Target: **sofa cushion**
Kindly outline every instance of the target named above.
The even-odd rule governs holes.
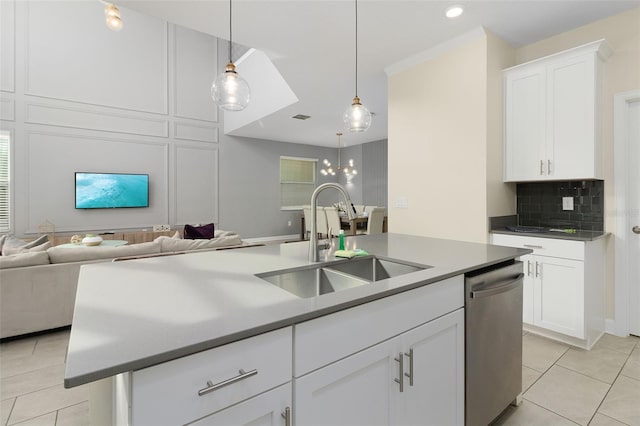
[[[29,252],[5,256],[0,256],[0,269],[5,269],[39,265],[49,264],[50,260],[47,251],[36,251],[34,252]]]
[[[9,255],[9,251],[20,248],[25,249],[31,248],[45,243],[49,240],[47,235],[43,235],[35,240],[28,242],[24,240],[11,236],[6,236],[6,237],[2,246],[2,255]]]
[[[242,244],[242,241],[239,235],[233,232],[227,231],[216,231],[218,237],[209,240],[199,239],[192,240],[188,239],[179,239],[167,237],[158,237],[155,241],[159,242],[163,253],[169,252],[188,251],[222,247]]]
[[[134,256],[160,253],[161,247],[159,242],[150,242],[112,247],[109,246],[101,247],[102,246],[74,248],[54,247],[47,250],[52,263],[78,262],[100,259],[111,259],[119,257]]]
[[[209,223],[209,224],[198,226],[194,226],[186,224],[184,227],[184,239],[209,239],[214,238],[214,223]]]
[[[15,248],[3,248],[3,255],[6,256],[18,254],[23,253],[28,253],[32,252],[45,251],[52,247],[52,243],[48,241],[43,244],[38,245],[30,248],[19,247]]]

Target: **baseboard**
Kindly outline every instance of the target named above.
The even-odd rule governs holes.
[[[272,236],[265,237],[247,238],[243,238],[243,242],[254,243],[258,243],[281,242],[294,240],[296,241],[300,240],[300,234],[292,234],[288,235]]]
[[[604,331],[615,336],[622,337],[627,337],[629,334],[629,330],[623,331],[619,330],[619,329],[618,325],[614,319],[606,318],[604,321]]]

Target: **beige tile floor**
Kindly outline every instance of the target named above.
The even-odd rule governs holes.
[[[497,421],[496,425],[548,426],[563,425],[640,425],[640,339],[635,337],[620,338],[606,334],[591,351],[584,351],[531,334],[524,334],[523,339],[523,403],[518,407],[509,407]],[[69,331],[61,331],[0,344],[0,411],[1,425],[40,426],[88,426],[88,389],[85,385],[71,389],[63,389],[63,374]]]
[[[621,338],[605,334],[591,351],[582,350],[532,334],[526,333],[523,337],[523,403],[518,407],[509,407],[494,424],[499,425],[545,426],[566,425],[616,426],[623,425],[633,425],[640,426],[640,338],[634,337]]]

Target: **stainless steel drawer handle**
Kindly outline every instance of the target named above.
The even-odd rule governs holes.
[[[544,174],[543,169],[544,165],[543,160],[540,160],[540,175],[543,175]]]
[[[413,359],[414,361],[413,352],[413,348],[410,348],[409,352],[407,354],[406,352],[403,354],[409,358],[409,371],[408,373],[404,373],[404,377],[405,376],[409,378],[409,385],[413,387],[413,376],[414,378],[413,371]]]
[[[528,260],[527,263],[527,276],[531,276],[531,261]]]
[[[291,426],[291,411],[290,407],[286,406],[285,411],[280,415],[284,418],[285,422],[285,426]]]
[[[250,377],[258,374],[258,370],[256,369],[246,372],[240,368],[238,376],[225,380],[214,385],[211,380],[207,381],[207,387],[198,391],[198,395],[202,396],[209,393],[219,389]]]
[[[538,249],[542,249],[545,247],[541,246],[535,245],[524,244],[524,247]]]
[[[404,381],[404,373],[403,369],[404,365],[404,356],[403,352],[400,352],[397,358],[393,359],[399,363],[399,378],[394,379],[396,383],[399,383],[399,391],[403,393],[404,385],[403,387]]]
[[[540,269],[540,265],[537,261],[535,264],[535,275],[536,277],[540,277],[541,274]]]

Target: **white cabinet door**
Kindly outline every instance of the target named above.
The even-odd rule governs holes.
[[[315,371],[295,380],[295,396],[294,425],[299,426],[316,425],[320,426],[365,425],[389,425],[392,400],[398,392],[398,385],[392,379],[398,376],[398,364],[394,359],[394,339],[379,344]]]
[[[535,257],[531,255],[520,256],[520,259],[524,265],[523,292],[523,322],[527,324],[534,324],[534,283],[535,277],[534,273],[535,265]]]
[[[541,256],[536,256],[534,291],[534,325],[581,339],[585,338],[584,309],[584,262],[573,260]]]
[[[596,175],[595,153],[596,149],[596,124],[595,120],[596,70],[595,55],[590,54],[553,61],[547,67],[547,128],[546,132],[547,150],[547,177],[554,179],[574,179],[603,177]]]
[[[505,75],[505,181],[523,181],[542,178],[545,154],[546,86],[545,66],[537,66],[511,72]]]
[[[393,411],[392,425],[464,425],[464,310],[460,309],[447,315],[401,335],[399,339],[400,350],[404,355],[404,392],[396,394],[398,405]],[[413,363],[407,354],[412,355]]]
[[[291,382],[277,388],[204,418],[192,424],[194,426],[225,426],[229,425],[258,426],[285,426],[285,411],[287,408],[291,409]]]
[[[600,40],[505,70],[504,78],[505,98],[505,154],[504,181],[537,181],[567,179],[579,180],[586,179],[603,179],[601,133],[599,107],[601,87],[599,69],[603,60],[611,53],[605,41]]]

